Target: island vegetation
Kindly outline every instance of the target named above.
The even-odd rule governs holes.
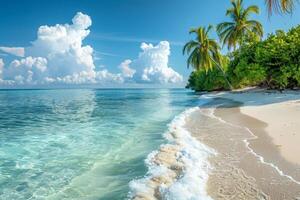
[[[275,34],[271,34],[263,40],[263,28],[260,22],[251,19],[252,14],[259,14],[259,9],[255,4],[245,8],[242,0],[231,0],[232,6],[227,10],[226,15],[231,20],[217,24],[216,29],[220,43],[211,38],[209,33],[212,29],[211,24],[208,28],[200,27],[189,32],[195,35],[195,39],[188,42],[183,49],[183,53],[188,55],[187,64],[194,69],[189,78],[187,87],[197,91],[230,90],[253,86],[261,86],[270,89],[277,89],[281,90],[288,89],[296,89],[300,88],[300,26],[293,28],[287,32],[278,29]],[[274,11],[282,13],[291,13],[294,7],[294,1],[286,1],[266,0],[270,15]],[[221,46],[229,48],[227,55],[221,55]]]

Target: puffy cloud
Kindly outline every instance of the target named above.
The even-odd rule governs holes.
[[[140,52],[138,57],[135,61],[125,63],[126,68],[136,71],[133,77],[137,82],[156,83],[163,83],[161,84],[170,83],[177,83],[183,81],[183,78],[179,73],[175,71],[170,67],[169,68],[168,63],[170,52],[170,47],[169,42],[165,41],[161,41],[158,45],[154,46],[151,44],[142,43],[141,48],[142,52]]]
[[[124,76],[123,78],[122,74],[115,74],[108,72],[108,70],[104,69],[106,70],[97,71],[96,75],[96,79],[98,83],[123,83],[124,81]]]
[[[24,57],[25,53],[25,51],[23,47],[0,47],[0,51],[2,51],[6,53],[11,54],[15,56],[22,57]]]
[[[92,83],[95,82],[96,75],[93,57],[93,49],[90,45],[83,46],[82,41],[88,36],[90,32],[88,29],[92,23],[91,18],[87,15],[79,12],[72,18],[72,24],[58,24],[54,26],[48,26],[46,25],[39,27],[36,40],[32,42],[32,46],[25,48],[26,58],[19,60],[14,60],[4,72],[3,75],[4,78],[18,84],[41,84],[57,82],[62,83],[72,83],[76,84],[86,82]],[[13,51],[10,49],[1,49],[7,52],[8,50]]]
[[[16,85],[63,84],[94,84],[117,83],[131,82],[144,83],[174,83],[182,81],[182,76],[168,66],[168,61],[170,53],[170,46],[168,42],[162,41],[156,46],[149,44],[142,43],[141,47],[142,51],[134,61],[126,60],[119,65],[120,73],[111,73],[105,69],[96,71],[94,62],[95,58],[93,57],[94,51],[92,47],[88,45],[83,45],[83,40],[88,36],[90,32],[89,28],[92,24],[92,20],[88,15],[78,12],[73,18],[71,24],[57,24],[52,26],[46,25],[40,26],[37,32],[37,39],[31,43],[32,45],[26,48],[17,47],[17,48],[0,47],[0,50],[20,57],[24,56],[26,57],[14,60],[5,69],[2,58],[0,61],[0,75],[1,84]]]
[[[80,73],[85,71],[92,79],[95,75],[94,69],[95,69],[93,58],[93,49],[90,45],[83,46],[82,41],[88,36],[90,32],[88,29],[92,23],[90,17],[79,12],[74,17],[72,20],[73,24],[69,25],[69,24],[62,25],[58,24],[54,26],[41,26],[38,31],[38,35],[37,40],[33,41],[33,46],[27,50],[29,55],[34,56],[43,57],[47,58],[48,62],[48,74],[53,77],[62,77]]]
[[[3,71],[3,77],[4,77],[9,80],[15,81],[16,84],[23,84],[27,83],[28,84],[35,83],[38,81],[42,81],[44,72],[47,70],[47,61],[45,58],[39,57],[34,58],[32,57],[27,57],[25,58],[20,60],[16,60],[12,61],[7,69]]]
[[[142,43],[140,47],[142,51],[139,53],[138,58],[132,61],[128,59],[122,62],[119,67],[122,73],[121,74],[124,80],[128,82],[147,83],[157,83],[161,84],[174,83],[179,83],[183,81],[183,77],[179,73],[175,71],[170,67],[169,68],[168,64],[170,53],[170,47],[169,42],[165,41],[161,41],[155,46],[151,44]]]
[[[137,71],[133,69],[129,66],[132,62],[132,61],[128,59],[124,61],[120,64],[119,68],[121,69],[121,70],[123,77],[128,78],[132,78],[133,76],[136,72]]]
[[[4,64],[4,62],[2,58],[0,58],[0,84],[7,84],[5,85],[11,84],[10,81],[4,80],[3,79]]]
[[[92,25],[92,21],[90,17],[87,15],[85,15],[80,12],[78,12],[76,16],[72,19],[72,21],[75,27],[79,27],[77,28],[82,30],[85,29],[86,29]]]

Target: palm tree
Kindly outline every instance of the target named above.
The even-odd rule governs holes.
[[[232,7],[227,10],[226,15],[230,17],[232,21],[220,23],[217,27],[217,31],[222,42],[225,46],[227,43],[228,49],[234,48],[235,50],[237,46],[242,44],[246,37],[250,35],[255,36],[261,39],[263,35],[263,28],[260,22],[253,20],[249,20],[249,16],[253,13],[259,14],[259,8],[254,5],[244,8],[243,4],[243,0],[231,0]]]
[[[268,7],[269,15],[271,15],[273,11],[277,12],[278,13],[291,13],[293,11],[295,4],[295,2],[298,0],[265,0],[267,7]]]
[[[200,27],[195,29],[191,29],[189,33],[192,34],[196,34],[196,39],[192,40],[185,44],[184,48],[183,49],[183,54],[188,54],[189,56],[187,61],[188,67],[191,66],[196,70],[205,69],[206,73],[214,67],[217,67],[222,72],[227,83],[231,90],[233,88],[227,78],[222,66],[223,64],[224,59],[220,52],[220,47],[216,40],[212,39],[209,37],[209,33],[213,27],[209,24],[208,28],[204,27]]]

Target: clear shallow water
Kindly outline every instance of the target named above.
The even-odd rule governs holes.
[[[198,97],[192,93],[182,89],[134,89],[130,90],[26,90],[0,91],[0,199],[111,199],[125,199],[129,190],[129,182],[133,179],[143,177],[147,171],[144,160],[151,151],[158,149],[160,144],[164,143],[163,134],[167,129],[167,124],[177,115],[187,108],[196,105],[198,101]]]

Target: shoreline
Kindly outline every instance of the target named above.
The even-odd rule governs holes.
[[[144,178],[133,180],[130,184],[131,191],[128,198],[137,200],[148,199],[183,198],[188,196],[198,199],[271,199],[300,199],[300,165],[285,158],[276,144],[268,127],[272,127],[272,123],[264,121],[255,116],[256,111],[262,108],[262,112],[266,114],[265,106],[271,106],[271,111],[279,109],[276,105],[285,105],[300,99],[300,94],[273,93],[257,90],[248,92],[243,91],[236,93],[209,93],[200,97],[200,105],[189,109],[176,116],[168,126],[169,128],[165,135],[166,143],[161,145],[159,149],[149,154],[145,162],[148,168],[148,172]],[[247,114],[250,105],[253,113]],[[270,118],[274,114],[265,116]],[[284,122],[289,121],[287,117]],[[298,104],[290,104],[296,106]]]
[[[236,93],[229,93],[221,94],[221,97],[230,99],[236,101],[240,102],[243,104],[240,108],[240,112],[248,116],[250,116],[265,123],[264,132],[266,134],[269,136],[272,142],[276,147],[283,158],[287,161],[300,166],[300,156],[294,153],[300,151],[300,146],[298,145],[300,141],[300,134],[298,134],[300,129],[300,125],[299,121],[300,115],[300,92],[293,91],[289,91],[280,93],[276,92],[260,90],[253,90],[255,91],[245,92],[240,94]],[[262,130],[258,129],[254,131],[260,132]],[[255,130],[255,127],[250,128]]]
[[[273,143],[272,135],[267,127],[272,127],[272,124],[266,122],[256,118],[255,111],[261,107],[270,104],[273,110],[274,105],[280,103],[284,105],[300,98],[300,94],[282,93],[271,93],[263,91],[242,92],[236,93],[227,93],[205,94],[213,98],[212,102],[201,107],[201,112],[194,113],[189,122],[190,132],[201,142],[216,150],[220,155],[209,159],[214,168],[208,181],[208,194],[214,199],[222,199],[226,198],[241,199],[296,199],[300,197],[300,166],[287,160],[282,154],[278,146]],[[244,108],[250,103],[253,115],[252,116],[245,114]],[[263,99],[262,95],[269,95]],[[293,155],[298,154],[294,150]],[[266,110],[263,109],[265,115]],[[297,110],[297,115],[300,114]],[[288,139],[293,140],[293,138]]]
[[[168,130],[164,135],[167,143],[161,145],[159,149],[150,153],[145,161],[148,168],[148,172],[143,178],[132,180],[130,183],[129,199],[138,200],[171,199],[195,199],[212,200],[210,196],[207,195],[206,184],[209,177],[209,172],[211,168],[208,158],[216,154],[216,152],[199,141],[191,135],[187,128],[187,118],[193,113],[198,111],[199,107],[192,107],[177,115],[168,126]]]

